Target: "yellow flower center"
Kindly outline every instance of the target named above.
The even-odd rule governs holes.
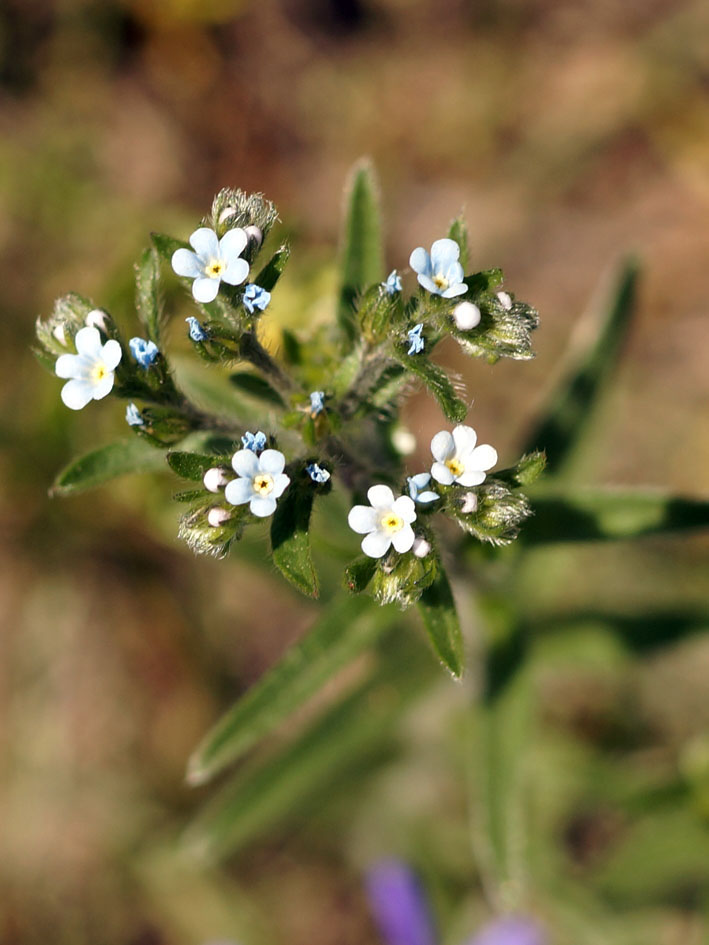
[[[446,461],[445,465],[449,468],[454,477],[459,477],[464,471],[464,466],[461,462],[457,457],[454,457]]]
[[[272,491],[274,484],[273,479],[269,474],[261,473],[254,478],[253,483],[254,491],[262,495],[267,495]]]
[[[98,383],[102,381],[107,375],[109,373],[108,370],[103,362],[98,362],[92,369],[91,375],[93,383]]]
[[[205,268],[205,273],[208,278],[217,278],[221,276],[226,267],[224,262],[219,259],[212,259]]]
[[[398,532],[404,525],[403,519],[398,515],[392,511],[390,511],[381,519],[381,526],[384,531],[390,534]]]
[[[440,289],[445,291],[448,288],[449,284],[448,280],[443,276],[439,274],[433,275],[433,281],[436,286]]]

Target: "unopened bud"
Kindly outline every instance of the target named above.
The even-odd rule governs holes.
[[[231,217],[237,213],[237,208],[232,206],[226,206],[221,212],[218,219],[218,223],[221,224]]]
[[[478,498],[476,494],[468,491],[463,497],[461,510],[463,514],[472,514],[477,510],[478,504]]]
[[[65,346],[67,342],[66,341],[66,337],[63,325],[57,324],[52,330],[52,334],[59,342],[61,344]]]
[[[397,427],[392,434],[392,443],[400,455],[405,456],[411,455],[416,449],[417,444],[415,436],[409,430],[404,427]]]
[[[412,548],[413,554],[418,558],[423,558],[427,556],[431,550],[431,545],[426,539],[420,536],[416,536]]]
[[[512,307],[512,297],[506,292],[502,291],[497,293],[497,297],[500,303],[505,310],[509,311]]]
[[[462,301],[453,309],[453,315],[455,323],[458,329],[462,331],[470,330],[478,325],[481,319],[481,313],[478,306],[468,301]]]
[[[203,478],[203,483],[206,489],[211,492],[216,493],[227,484],[228,478],[223,469],[218,467],[213,467],[206,471]]]
[[[250,241],[253,241],[257,247],[260,246],[263,240],[263,233],[261,229],[254,225],[250,225],[245,228],[245,232]]]
[[[231,513],[225,509],[218,507],[213,507],[208,511],[207,518],[208,524],[213,527],[219,527],[226,523],[231,518]]]
[[[87,314],[85,322],[87,326],[99,329],[105,332],[107,326],[105,313],[98,309],[94,309]]]

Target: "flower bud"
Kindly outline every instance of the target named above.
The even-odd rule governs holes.
[[[87,314],[85,322],[87,326],[96,328],[106,333],[107,326],[105,313],[98,309],[94,309]]]
[[[511,310],[512,306],[512,298],[507,292],[501,291],[497,293],[497,297],[499,301],[503,308],[507,311]]]
[[[67,345],[66,338],[64,327],[62,324],[56,324],[53,328],[51,332],[54,338],[56,338],[59,343],[65,346]]]
[[[405,456],[411,455],[416,449],[417,444],[415,436],[409,430],[404,427],[397,427],[392,434],[392,444],[400,455]]]
[[[205,472],[203,479],[203,483],[206,489],[211,492],[216,493],[228,483],[228,477],[223,469],[219,467],[212,467]]]
[[[478,325],[481,319],[481,313],[479,307],[468,301],[462,301],[453,309],[453,315],[456,326],[459,330],[464,331],[470,330]]]
[[[225,509],[218,507],[213,507],[208,511],[207,518],[208,524],[214,528],[219,527],[226,523],[231,517],[231,513]]]
[[[237,208],[232,206],[228,206],[223,209],[219,215],[218,222],[220,224],[222,224],[231,217],[237,213]]]
[[[263,239],[263,233],[261,229],[254,225],[248,225],[244,230],[249,240],[255,243],[258,248],[261,244]]]
[[[431,545],[426,539],[421,536],[416,536],[412,548],[413,554],[418,558],[423,558],[427,556],[431,550]]]
[[[478,509],[478,498],[476,494],[468,491],[463,497],[461,511],[464,514],[472,514]]]

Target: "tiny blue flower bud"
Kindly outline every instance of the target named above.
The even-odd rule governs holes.
[[[241,437],[243,448],[256,453],[260,452],[265,449],[267,442],[267,437],[261,430],[254,434],[248,431]]]
[[[317,463],[312,463],[306,466],[306,471],[313,481],[321,484],[326,482],[330,479],[330,475],[329,471],[321,467]]]
[[[407,336],[410,346],[407,353],[411,355],[417,354],[424,350],[425,344],[424,340],[422,336],[423,323],[419,323],[413,328],[408,331]]]
[[[188,316],[185,320],[189,327],[189,337],[196,342],[201,342],[207,339],[208,334],[195,316]]]
[[[407,479],[409,494],[412,499],[420,504],[426,504],[434,501],[440,498],[439,494],[426,488],[430,482],[431,478],[430,473],[423,472]]]
[[[324,391],[314,391],[309,394],[310,400],[310,408],[311,416],[315,417],[324,410],[324,399],[325,395]]]
[[[386,290],[387,294],[393,295],[402,291],[402,285],[401,278],[395,268],[387,278],[385,282],[381,283],[382,287]]]
[[[159,353],[159,350],[155,343],[139,337],[135,337],[129,340],[129,346],[133,356],[140,366],[146,369],[152,365]]]
[[[242,300],[245,308],[253,315],[255,308],[263,312],[270,303],[271,296],[269,292],[255,284],[249,284],[245,287]]]
[[[125,421],[131,426],[144,426],[144,420],[140,412],[135,403],[130,403],[126,408]]]

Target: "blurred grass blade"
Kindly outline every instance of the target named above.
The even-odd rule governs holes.
[[[673,645],[686,638],[709,631],[709,608],[706,612],[677,609],[671,610],[654,609],[639,613],[621,613],[596,609],[564,614],[552,614],[529,622],[530,631],[534,636],[557,635],[561,638],[567,638],[580,630],[603,628],[622,641],[627,649],[637,653],[645,653]]]
[[[570,353],[568,370],[558,389],[554,391],[548,403],[527,438],[523,452],[539,449],[546,450],[550,472],[558,472],[567,464],[581,441],[602,387],[616,364],[634,312],[638,277],[638,264],[629,259],[619,272],[607,307],[595,331],[595,339],[582,350],[575,350]]]
[[[153,248],[146,248],[135,267],[136,287],[136,307],[137,313],[148,335],[149,339],[159,346],[161,342],[162,312],[162,303],[159,284],[159,257],[157,251]]]
[[[50,490],[50,495],[65,496],[81,492],[101,485],[120,476],[132,473],[166,469],[165,453],[140,439],[118,441],[89,452],[71,462],[57,476]]]
[[[466,403],[457,395],[454,387],[444,369],[437,364],[421,356],[401,357],[397,355],[402,365],[406,370],[422,380],[429,391],[436,399],[447,419],[457,422],[464,420],[468,411]]]
[[[275,286],[283,272],[290,256],[290,247],[284,244],[276,251],[269,261],[260,271],[254,281],[256,285],[270,292]]]
[[[400,615],[391,608],[376,610],[366,598],[347,598],[331,606],[301,641],[290,649],[281,660],[248,691],[208,734],[191,759],[188,768],[188,781],[192,784],[203,784],[237,759],[305,702],[333,675],[371,644],[383,630]]]
[[[424,591],[418,603],[418,607],[426,630],[434,650],[439,658],[454,677],[461,678],[464,667],[464,652],[463,639],[454,600],[449,582],[445,572],[441,569],[434,583]]]
[[[337,313],[338,323],[346,338],[351,342],[356,334],[354,306],[357,295],[370,285],[383,279],[383,253],[378,191],[373,170],[368,162],[363,161],[354,166],[347,193],[347,203],[342,254],[342,279]]]
[[[305,489],[300,488],[297,481],[291,484],[279,501],[272,520],[271,531],[272,559],[286,579],[302,593],[316,599],[319,594],[318,579],[312,560],[309,534],[309,530],[314,494],[313,484],[309,481]],[[297,475],[291,471],[291,478]]]
[[[530,497],[534,514],[525,524],[520,536],[524,543],[575,542],[629,539],[653,534],[677,532],[709,527],[709,499],[695,499],[669,495],[660,491],[646,491],[616,488],[568,489],[562,492],[535,491]]]

